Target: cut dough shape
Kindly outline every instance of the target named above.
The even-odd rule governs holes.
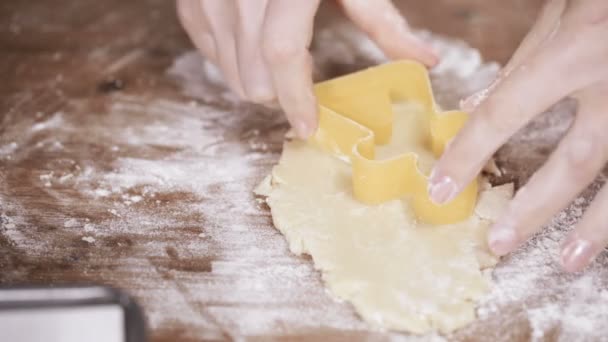
[[[367,205],[353,198],[351,179],[351,167],[348,163],[302,141],[286,141],[279,163],[255,192],[267,197],[275,226],[284,234],[293,253],[311,255],[316,268],[320,270],[325,284],[336,297],[351,302],[364,320],[380,328],[420,333],[436,330],[446,333],[465,325],[475,319],[475,301],[489,290],[489,280],[482,274],[481,269],[495,265],[498,259],[491,254],[486,244],[487,230],[492,220],[501,212],[512,194],[512,185],[481,190],[474,214],[468,219],[456,224],[439,226],[417,223],[406,199],[394,200],[377,205]],[[394,131],[398,132],[390,143],[378,149],[377,155],[386,159],[397,153],[414,151],[419,154],[421,169],[427,169],[434,163],[434,156],[421,150],[420,132],[416,129],[426,116],[414,106],[399,105],[394,108],[396,113]]]

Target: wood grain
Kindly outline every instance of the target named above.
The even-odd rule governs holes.
[[[221,90],[211,86],[191,97],[167,71],[177,58],[193,48],[176,21],[172,2],[161,0],[108,1],[78,0],[56,0],[41,2],[0,2],[0,163],[0,284],[94,282],[120,287],[133,294],[145,308],[153,341],[231,340],[240,338],[274,340],[385,340],[406,335],[377,332],[359,320],[349,305],[336,302],[323,290],[322,281],[308,259],[291,256],[281,235],[273,228],[267,207],[255,199],[250,191],[277,160],[287,125],[279,111],[235,102]],[[487,58],[505,63],[533,21],[541,1],[515,1],[449,0],[427,1],[406,0],[397,2],[412,25],[466,40]],[[529,297],[529,301],[506,305],[479,322],[451,336],[454,340],[529,340],[534,330],[526,314],[526,308],[560,296],[564,289],[557,281],[571,282],[575,279],[548,275],[539,282],[548,292]],[[531,140],[519,139],[504,148],[498,158],[507,175],[496,182],[525,181],[553,149],[556,135],[549,139],[538,138],[531,148],[524,146]],[[366,59],[347,64],[334,63],[323,74],[333,76],[370,64]],[[336,7],[326,3],[318,19],[320,29],[338,20]],[[542,119],[538,125],[561,127],[570,120],[567,114],[555,119]],[[557,326],[547,330],[544,339],[564,338]],[[507,258],[497,272],[506,272],[511,259]],[[598,182],[585,194],[588,199],[597,190]],[[244,168],[242,173],[221,168]],[[603,275],[600,265],[595,274]],[[607,288],[604,280],[597,287]]]

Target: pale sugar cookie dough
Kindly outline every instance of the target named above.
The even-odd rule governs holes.
[[[364,320],[380,328],[420,333],[436,330],[446,333],[463,326],[475,319],[475,302],[491,287],[490,280],[480,270],[496,265],[497,259],[489,251],[486,244],[486,233],[490,224],[504,209],[513,192],[512,184],[492,188],[482,186],[475,212],[468,220],[453,225],[433,226],[417,223],[406,199],[387,202],[376,206],[365,205],[354,199],[351,190],[351,169],[349,164],[301,141],[287,141],[284,146],[282,157],[270,176],[256,189],[256,193],[267,197],[275,226],[284,234],[293,253],[311,255],[316,268],[320,270],[325,284],[336,297],[349,301]],[[395,105],[395,122],[393,139],[389,145],[378,147],[377,156],[383,158],[413,150],[420,155],[420,169],[427,172],[434,161],[432,154],[426,151],[421,128],[428,124],[426,117],[415,105]]]

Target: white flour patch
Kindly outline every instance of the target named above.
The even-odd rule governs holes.
[[[12,154],[16,151],[19,145],[15,142],[12,142],[5,145],[0,146],[0,158],[9,158],[10,160],[11,154]]]
[[[30,237],[21,230],[28,225],[27,219],[21,206],[5,198],[0,197],[0,233],[6,237],[13,246],[23,246],[30,245],[32,242]],[[43,241],[38,245],[49,247]]]
[[[90,244],[92,244],[96,241],[95,238],[94,238],[90,236],[85,236],[87,237],[82,237],[82,240]]]
[[[63,123],[63,113],[59,112],[58,112],[56,113],[55,113],[49,118],[43,121],[35,123],[30,128],[31,132],[37,132],[41,131],[60,127]]]

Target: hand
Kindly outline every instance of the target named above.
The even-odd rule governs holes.
[[[608,158],[608,0],[553,0],[546,4],[537,22],[495,82],[486,90],[474,95],[462,103],[463,110],[471,112],[472,116],[437,163],[429,183],[430,196],[438,203],[447,202],[478,174],[484,164],[502,144],[534,117],[564,97],[570,95],[578,100],[578,113],[571,127],[548,160],[517,193],[504,216],[490,229],[488,241],[490,247],[498,256],[509,253],[541,228],[549,219],[577,196],[598,175]],[[597,256],[608,242],[608,187],[604,187],[598,194],[573,232],[566,238],[561,251],[562,266],[568,271],[581,270]]]
[[[177,7],[180,20],[196,47],[213,63],[220,68],[230,88],[243,98],[260,103],[265,103],[277,98],[290,123],[300,137],[305,138],[315,132],[317,125],[317,107],[312,85],[312,61],[308,49],[312,38],[314,17],[321,0],[177,0]],[[390,58],[412,58],[431,66],[437,63],[437,58],[430,49],[410,32],[406,22],[389,0],[342,0],[341,3],[347,15],[364,31],[369,35]]]

